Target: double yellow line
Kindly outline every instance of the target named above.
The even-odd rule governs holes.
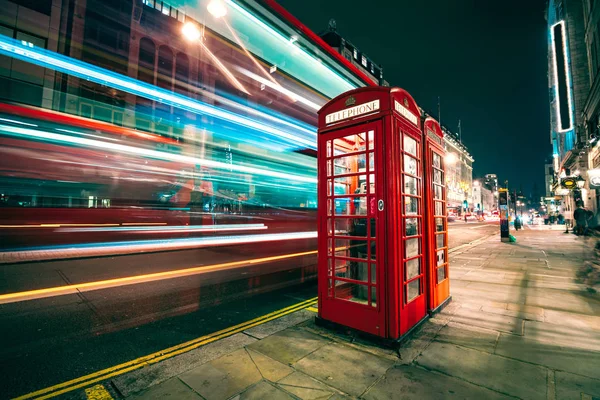
[[[78,378],[43,389],[19,397],[14,400],[22,400],[35,398],[39,400],[55,397],[71,391],[89,386],[95,383],[99,382],[148,366],[208,344],[270,321],[284,316],[300,310],[312,307],[316,304],[317,298],[315,297],[299,303],[242,323],[192,340],[109,368]]]

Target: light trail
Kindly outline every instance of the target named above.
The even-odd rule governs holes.
[[[166,271],[112,279],[60,286],[0,295],[0,304],[4,304],[37,299],[52,297],[83,292],[157,281],[228,270],[250,265],[287,259],[317,254],[317,250],[311,251],[259,258],[189,268],[177,270]]]
[[[31,248],[0,252],[0,264],[75,258],[76,257],[95,257],[142,253],[205,248],[213,246],[222,246],[295,240],[310,239],[317,238],[317,231],[263,234],[218,236],[191,238],[152,240],[143,240],[86,244],[80,244]]]
[[[263,224],[224,224],[222,225],[206,225],[172,226],[128,226],[106,227],[78,227],[74,228],[70,227],[61,227],[61,229],[57,229],[56,232],[104,232],[108,231],[117,232],[129,232],[133,231],[138,232],[161,233],[192,232],[212,232],[235,231],[258,230],[264,230],[269,228]]]
[[[211,59],[234,86],[239,90],[251,96],[251,93],[247,91],[247,90],[242,84],[227,68],[212,52],[205,44],[201,39],[199,42],[202,47],[207,53]]]
[[[2,125],[0,125],[0,131],[7,135],[14,136],[21,136],[42,139],[64,143],[74,144],[121,152],[172,161],[180,162],[212,168],[266,176],[282,179],[315,184],[317,180],[316,177],[310,177],[302,176],[270,170],[247,166],[232,164],[210,160],[142,148],[90,139],[65,135],[39,130]]]
[[[19,41],[0,34],[0,53],[10,57],[18,59],[37,65],[107,86],[169,105],[185,110],[210,116],[255,130],[259,132],[265,132],[281,138],[285,138],[294,143],[311,148],[316,148],[316,142],[314,138],[308,139],[301,135],[292,134],[267,124],[263,121],[257,121],[193,99],[137,80],[54,52],[36,47],[32,48],[22,45]],[[282,120],[282,124],[287,123]]]
[[[291,91],[285,88],[278,83],[275,84],[245,69],[240,67],[236,67],[236,69],[245,75],[268,87],[272,88],[280,93],[292,98],[297,101],[311,108],[317,112],[322,106],[315,103],[303,97],[298,95]]]

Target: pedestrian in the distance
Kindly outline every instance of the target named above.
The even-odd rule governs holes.
[[[587,210],[585,209],[582,201],[577,203],[577,208],[574,212],[573,216],[576,224],[573,232],[577,235],[581,235],[585,234],[587,230],[587,226],[588,214]]]

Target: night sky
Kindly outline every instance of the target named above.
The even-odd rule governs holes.
[[[369,0],[279,0],[280,3],[316,33],[326,30],[330,19],[336,19],[338,32],[384,69],[384,76],[391,86],[399,86],[408,90],[422,108],[437,116],[438,95],[441,97],[441,123],[456,133],[459,118],[462,126],[462,139],[475,159],[474,178],[488,173],[497,173],[500,181],[508,180],[511,188],[522,188],[529,195],[536,183],[541,196],[544,185],[544,160],[551,155],[547,73],[547,45],[545,11],[545,0],[506,0],[502,2],[469,0]]]

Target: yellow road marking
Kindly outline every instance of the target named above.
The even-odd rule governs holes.
[[[312,312],[318,313],[318,309],[314,307],[309,307],[305,309]]]
[[[166,271],[155,273],[82,283],[11,293],[0,295],[0,304],[29,300],[75,293],[78,291],[89,291],[121,286],[175,278],[211,272],[236,268],[245,265],[293,258],[307,255],[316,254],[317,250],[305,252],[238,261],[212,265],[201,266],[177,270]]]
[[[257,326],[316,304],[317,298],[316,297],[245,322],[192,340],[136,359],[119,365],[115,366],[78,378],[43,389],[16,398],[13,400],[23,400],[35,398],[39,400],[51,398],[120,375],[147,366],[157,363],[164,360],[189,351],[248,329]]]
[[[113,399],[109,392],[105,389],[103,385],[99,384],[97,385],[96,385],[91,388],[85,389],[86,398],[89,400],[113,400]]]

